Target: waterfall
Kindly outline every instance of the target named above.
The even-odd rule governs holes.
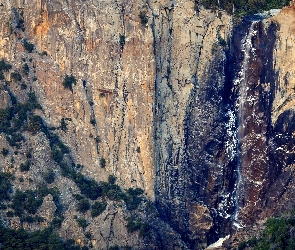
[[[252,45],[252,38],[257,34],[257,30],[255,30],[255,25],[260,21],[252,21],[249,27],[248,32],[244,38],[241,42],[241,50],[244,55],[240,70],[237,75],[233,82],[234,86],[238,89],[238,97],[236,103],[236,108],[237,124],[238,128],[236,132],[237,142],[235,142],[236,145],[241,144],[242,140],[245,135],[244,131],[245,129],[244,122],[246,118],[246,113],[245,104],[248,100],[247,92],[248,90],[247,74],[248,70],[248,64],[251,56],[255,58],[255,49]],[[243,187],[244,189],[243,177],[241,173],[241,168],[243,165],[243,159],[242,152],[239,152],[240,156],[240,160],[236,170],[237,172],[237,181],[235,185],[234,197],[235,209],[233,217],[234,221],[233,225],[234,225],[238,228],[244,227],[239,223],[239,203],[243,195]]]

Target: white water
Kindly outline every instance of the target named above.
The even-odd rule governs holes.
[[[235,111],[230,110],[227,112],[228,122],[226,125],[227,136],[229,139],[225,142],[225,146],[227,157],[228,155],[229,160],[233,160],[235,156],[237,153],[237,148],[238,142],[236,124],[236,116],[234,112]]]
[[[238,87],[239,93],[237,102],[236,107],[238,110],[238,116],[237,121],[238,119],[237,141],[240,143],[244,136],[244,126],[243,124],[245,120],[245,102],[247,102],[247,93],[248,87],[246,76],[248,69],[248,65],[251,55],[255,57],[255,49],[252,45],[252,38],[257,34],[257,30],[255,30],[255,24],[259,21],[253,21],[250,26],[247,34],[241,42],[241,49],[244,54],[243,63],[242,61],[241,69],[238,74],[234,82],[234,86]],[[235,188],[235,196],[234,200],[235,204],[234,221],[233,225],[234,225],[238,228],[244,227],[239,223],[239,201],[243,194],[243,188],[244,184],[241,172],[241,166],[243,163],[241,152],[240,153],[241,157],[239,165],[237,168],[237,177],[238,179]]]
[[[208,246],[205,250],[214,249],[218,247],[221,247],[224,241],[230,238],[230,235],[229,235],[224,238],[218,238],[220,239],[216,242]]]

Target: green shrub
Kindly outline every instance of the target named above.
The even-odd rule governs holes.
[[[31,43],[26,40],[24,40],[24,45],[23,43],[25,50],[26,50],[30,53],[34,50],[35,46]]]
[[[7,210],[6,216],[9,217],[13,217],[14,215],[13,211],[9,210],[8,212]]]
[[[114,245],[116,246],[111,246],[107,249],[110,250],[119,250],[120,249],[118,245]]]
[[[63,161],[59,163],[60,169],[61,167],[61,172],[62,176],[67,177],[71,177],[71,172],[73,171],[72,168],[71,168]]]
[[[92,206],[91,215],[92,217],[96,217],[103,213],[105,210],[107,206],[107,203],[105,202],[95,202]]]
[[[6,71],[6,72],[10,70],[11,68],[12,70],[12,65],[9,64],[4,61],[4,59],[1,59],[0,62],[0,71]]]
[[[73,93],[73,84],[76,85],[77,81],[73,75],[66,75],[62,84],[63,84],[64,87],[70,89]]]
[[[121,46],[124,46],[125,42],[125,35],[121,35],[121,33],[119,37],[119,42]]]
[[[33,217],[29,215],[30,216],[26,216],[22,217],[22,220],[23,222],[32,223],[35,221]]]
[[[63,155],[61,151],[59,150],[57,146],[54,146],[52,149],[52,150],[51,154],[53,159],[58,163],[61,163],[63,159]]]
[[[28,75],[30,70],[28,65],[29,64],[25,63],[22,68],[23,73],[26,75]]]
[[[222,47],[226,47],[227,43],[226,43],[225,39],[223,39],[220,35],[218,38],[219,45]]]
[[[94,127],[96,125],[96,121],[93,117],[91,120],[90,118],[90,122]]]
[[[85,197],[79,194],[73,194],[73,197],[77,200],[79,201],[85,199]]]
[[[145,11],[141,11],[139,15],[140,21],[141,19],[141,24],[144,25],[146,25],[148,23],[148,19],[147,12]]]
[[[47,171],[44,175],[44,179],[46,183],[50,184],[54,182],[55,178],[55,174],[53,170],[51,169]]]
[[[68,147],[62,143],[63,142],[59,140],[57,143],[57,145],[60,149],[62,154],[66,154],[70,152]]]
[[[29,93],[28,94],[28,100],[26,104],[25,105],[27,106],[27,110],[30,111],[32,111],[34,109],[42,109],[40,105],[41,104],[38,104],[37,98],[35,94],[35,92],[31,92]]]
[[[6,139],[11,147],[15,147],[14,146],[18,147],[20,146],[20,142],[24,140],[24,138],[21,133],[17,132],[15,132],[11,133],[12,134],[6,136]]]
[[[28,93],[28,101],[25,103],[17,103],[16,99],[11,93],[12,106],[6,109],[0,109],[0,133],[2,132],[6,134],[6,138],[9,143],[13,148],[15,146],[19,147],[20,142],[25,140],[19,131],[27,128],[26,124],[28,119],[32,115],[32,111],[36,109],[40,109],[41,107],[37,102],[34,92],[30,92],[32,93]]]
[[[39,197],[43,200],[44,197],[50,194],[52,195],[53,199],[53,200],[58,207],[59,203],[59,197],[60,193],[57,187],[49,188],[45,185],[44,184],[42,185],[37,186],[36,192],[38,197]]]
[[[127,223],[126,228],[127,226],[127,231],[130,233],[134,232],[140,229],[141,224],[140,220],[135,220],[134,217],[131,217],[127,219]]]
[[[60,126],[61,130],[66,131],[67,131],[67,125],[65,121],[65,118],[63,118],[62,117]]]
[[[87,179],[80,173],[76,173],[75,171],[71,171],[71,177],[72,179],[76,184],[80,190],[82,194],[91,199],[91,200],[95,200],[102,195],[102,190],[101,188],[96,181]]]
[[[26,157],[29,159],[33,158],[32,157],[32,149],[31,149],[27,152],[26,153]]]
[[[8,149],[4,148],[3,148],[1,152],[4,157],[6,157],[7,156],[9,152]]]
[[[148,224],[146,223],[141,223],[141,225],[139,231],[139,235],[143,237],[147,236],[149,232],[150,229]]]
[[[21,81],[22,79],[21,75],[17,72],[12,72],[11,74],[11,78],[16,81]]]
[[[31,163],[29,161],[25,161],[27,162],[21,164],[20,167],[20,171],[22,172],[29,171]]]
[[[116,177],[113,175],[109,175],[108,179],[108,183],[113,184],[115,184],[116,180]]]
[[[0,210],[4,210],[8,208],[7,207],[5,204],[1,203],[0,204]]]
[[[88,200],[89,199],[83,199],[79,200],[79,201],[77,205],[77,211],[82,212],[80,213],[84,213],[87,212],[90,208],[90,204]]]
[[[51,223],[51,226],[56,228],[60,228],[64,219],[64,217],[54,217]]]
[[[17,22],[16,28],[19,29],[21,29],[24,33],[25,30],[23,16],[19,16],[19,18]]]
[[[23,192],[17,190],[14,196],[12,201],[11,208],[13,208],[15,212],[15,215],[21,217],[23,214],[25,209],[26,210],[32,214],[36,213],[37,209],[41,206],[42,202],[43,201],[36,197],[36,192],[30,190]]]
[[[126,197],[125,193],[124,193],[118,185],[105,182],[100,182],[100,185],[102,190],[102,194],[112,200],[124,200]]]
[[[106,162],[105,158],[101,158],[100,161],[100,166],[101,168],[105,168],[106,164]]]
[[[21,85],[21,89],[23,90],[27,89],[27,85],[23,83]]]
[[[100,135],[99,137],[98,135],[95,139],[96,143],[100,143],[101,141]]]
[[[140,197],[127,195],[125,199],[124,199],[126,203],[127,209],[129,210],[133,210],[137,209],[140,204],[142,200],[142,198]]]
[[[116,188],[118,189],[111,189],[107,192],[106,196],[111,200],[120,201],[118,200],[123,200],[125,199],[125,195],[124,192],[122,192],[121,188]]]
[[[42,118],[39,116],[35,115],[31,117],[30,118],[28,124],[28,132],[29,130],[32,134],[36,134],[37,132],[42,131],[44,130],[44,126]]]
[[[131,247],[127,245],[123,246],[122,245],[122,250],[132,250],[132,247]]]
[[[293,214],[291,215],[282,217],[274,218],[269,218],[265,224],[265,228],[262,233],[260,238],[255,237],[247,241],[241,242],[238,247],[238,250],[249,248],[257,250],[278,249],[295,249],[295,237],[294,233],[295,227],[295,218]]]
[[[30,214],[35,214],[39,208],[42,204],[43,200],[43,198],[49,194],[53,195],[53,199],[57,206],[59,205],[59,192],[57,188],[50,188],[50,190],[47,186],[43,185],[44,186],[40,186],[35,190],[28,190],[24,192],[17,190],[15,194],[12,199],[11,208],[13,208],[15,212],[15,215],[21,217],[24,213],[24,211],[26,211]]]
[[[111,200],[113,200],[117,201],[121,200],[125,201],[127,208],[127,209],[132,210],[137,209],[142,200],[142,198],[137,196],[143,194],[143,190],[139,188],[130,188],[127,190],[127,194],[123,192],[120,186],[116,185],[115,182],[115,176],[111,175],[109,177],[109,182],[100,182],[100,184],[102,191],[102,195],[105,196]]]
[[[150,229],[148,224],[140,221],[139,219],[135,219],[134,217],[129,217],[127,220],[127,226],[126,224],[127,230],[130,233],[137,231],[139,231],[139,235],[143,237],[147,236],[149,232]]]
[[[130,195],[137,196],[143,194],[144,192],[141,188],[137,188],[133,189],[134,188],[129,188],[127,191],[128,194]]]
[[[0,109],[0,132],[4,132],[5,133],[9,131],[10,130],[8,130],[10,126],[11,126],[10,121],[12,118],[11,110],[8,108],[6,109]]]
[[[22,228],[17,230],[6,228],[1,225],[0,228],[0,239],[1,249],[12,250],[38,249],[47,250],[78,250],[82,248],[74,245],[75,241],[68,240],[65,242],[61,239],[53,228],[47,228],[41,231],[38,230],[33,232],[28,232]]]
[[[142,200],[142,198],[137,196],[144,194],[143,193],[144,191],[140,188],[134,188],[136,189],[130,188],[127,190],[127,194],[125,199],[126,205],[128,210],[133,210],[137,209],[140,204]]]
[[[264,0],[256,1],[234,0],[230,1],[232,2],[225,0],[201,0],[200,3],[202,5],[206,8],[209,9],[222,9],[226,11],[227,13],[232,14],[233,9],[236,10],[234,14],[238,16],[242,16],[261,12],[266,10],[275,9],[279,9],[283,7],[284,6],[289,4],[289,0]]]
[[[84,234],[87,239],[91,239],[91,237],[92,237],[90,232],[85,232]]]
[[[83,218],[78,218],[77,220],[76,218],[79,227],[83,228],[84,230],[86,228],[88,224],[86,220]]]

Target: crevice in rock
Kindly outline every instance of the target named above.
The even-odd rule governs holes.
[[[99,156],[100,150],[100,144],[99,146],[100,141],[99,138],[100,138],[98,126],[96,120],[97,122],[96,114],[95,116],[95,111],[93,106],[95,105],[93,98],[92,86],[85,80],[82,80],[83,90],[84,88],[86,98],[88,102],[90,111],[90,121],[89,121],[92,125],[94,127],[95,133],[94,139],[95,141],[97,153]]]

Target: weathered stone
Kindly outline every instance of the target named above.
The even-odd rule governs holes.
[[[146,199],[154,200],[160,217],[148,216],[143,207],[135,212],[136,216],[151,225],[150,238],[139,237],[138,233],[127,233],[126,220],[134,213],[127,210],[124,202],[107,201],[108,207],[100,216],[92,218],[89,210],[83,214],[76,210],[77,201],[72,195],[80,192],[74,181],[62,176],[60,167],[52,158],[49,140],[43,132],[32,133],[22,132],[25,138],[18,152],[7,144],[4,134],[0,135],[0,148],[9,148],[9,158],[0,155],[1,170],[15,173],[14,189],[26,190],[37,188],[47,170],[52,168],[56,179],[48,187],[58,187],[65,218],[60,230],[60,235],[65,238],[74,238],[79,245],[93,245],[96,249],[119,245],[129,245],[138,249],[200,249],[239,230],[242,225],[246,228],[284,209],[290,210],[294,205],[293,197],[294,191],[293,175],[294,165],[294,81],[295,12],[294,7],[286,7],[278,14],[263,20],[246,19],[234,27],[231,17],[222,11],[205,10],[201,7],[196,10],[195,2],[187,0],[168,1],[164,0],[154,1],[125,0],[113,1],[54,0],[10,1],[0,0],[0,56],[13,65],[13,71],[19,71],[23,76],[21,84],[12,80],[9,72],[4,74],[7,81],[11,81],[8,92],[3,86],[0,91],[0,108],[11,106],[12,93],[19,102],[26,102],[29,91],[34,91],[43,109],[34,113],[41,116],[48,127],[54,129],[63,142],[71,151],[65,155],[65,161],[68,165],[83,164],[82,173],[98,181],[106,181],[110,174],[117,176],[117,184],[125,188],[142,188]],[[39,211],[49,224],[56,208],[51,196],[46,196]],[[32,164],[28,172],[19,171],[19,164],[25,161],[28,150],[32,152]],[[63,86],[64,75],[73,75],[77,81],[71,90]],[[88,225],[85,229],[79,227],[74,216],[87,219]],[[9,220],[14,228],[21,224],[16,216]],[[22,71],[23,63],[28,63],[29,71],[26,77]],[[25,45],[26,40],[34,45],[33,51],[29,52]],[[66,123],[67,130],[59,129],[63,118]],[[91,239],[84,238],[86,231],[91,233]],[[101,167],[101,159],[106,159],[106,167]],[[21,88],[22,83],[27,85],[27,89]]]

